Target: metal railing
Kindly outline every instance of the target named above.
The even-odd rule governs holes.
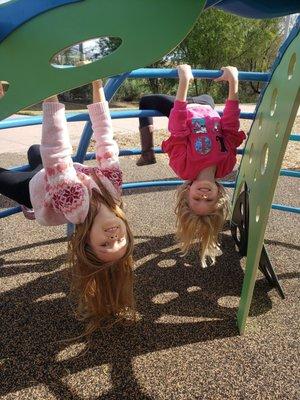
[[[127,78],[135,79],[144,78],[178,78],[177,69],[162,69],[142,68],[131,72],[116,76],[108,80],[105,86],[105,92],[106,98],[109,102],[122,84]],[[95,159],[95,153],[87,153],[87,151],[92,134],[92,129],[88,113],[67,113],[66,117],[68,122],[83,121],[87,122],[82,133],[76,154],[72,157],[74,161],[79,162]],[[153,110],[128,110],[124,111],[112,111],[111,114],[112,119],[140,118],[141,117],[159,117],[163,116],[160,112]],[[7,119],[0,122],[0,130],[41,124],[43,120],[41,116],[13,119]],[[183,182],[180,180],[159,180],[157,181],[131,182],[122,184],[124,189],[132,189],[165,186],[177,186]],[[239,71],[239,80],[268,82],[270,75],[269,73],[248,72]],[[194,77],[199,78],[214,79],[221,75],[222,71],[202,70],[193,70]],[[300,213],[300,208],[288,206],[281,204],[272,204],[272,208],[277,210],[296,213]],[[0,212],[0,219],[21,211],[21,207],[13,207]],[[141,149],[120,149],[120,156],[135,155],[141,154]],[[279,175],[300,178],[300,172],[286,169],[282,169]],[[253,120],[255,117],[255,113],[250,113],[242,112],[239,118]],[[295,141],[300,141],[300,134],[291,134],[290,140]],[[221,182],[226,187],[235,188],[235,182]],[[28,170],[29,166],[25,165],[18,167],[12,168],[12,170]],[[155,148],[155,153],[162,153],[161,148]],[[243,150],[238,149],[238,154],[243,154]],[[218,111],[221,116],[223,111]]]

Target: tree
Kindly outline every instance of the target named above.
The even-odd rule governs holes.
[[[235,65],[239,70],[254,71],[265,71],[269,68],[273,61],[282,38],[282,34],[281,19],[254,20],[240,17],[217,10],[213,9],[209,9],[199,16],[199,18],[191,32],[186,38],[175,50],[173,54],[173,59],[180,63],[184,62],[190,64],[193,68],[208,69],[218,69],[224,65]],[[194,89],[196,95],[200,92],[210,92],[218,98],[224,95],[224,89],[219,85],[214,84],[211,80],[195,80]],[[258,86],[248,83],[246,87],[247,91],[250,95],[258,92]]]
[[[284,25],[281,18],[262,20],[244,18],[213,9],[207,9],[199,18],[188,36],[172,52],[150,66],[157,68],[171,68],[181,63],[189,63],[193,68],[206,69],[218,69],[222,66],[229,65],[235,65],[239,70],[252,71],[265,71],[269,69],[274,59],[283,36]],[[127,80],[116,96],[119,99],[136,100],[146,93],[157,93],[174,94],[177,86],[177,79],[163,79],[156,78],[135,81]],[[84,46],[87,59],[95,60],[107,56],[119,47],[121,39],[114,37],[102,37]],[[216,102],[223,102],[227,93],[226,85],[215,83],[211,80],[194,80],[194,85],[190,93],[195,96],[204,93],[210,93],[214,98]],[[253,101],[260,90],[261,84],[254,82],[241,82],[240,97],[242,101]],[[70,64],[75,57],[74,51],[79,52],[76,45],[76,49],[68,48],[65,57]],[[89,92],[83,89],[76,89],[73,98],[86,98]]]

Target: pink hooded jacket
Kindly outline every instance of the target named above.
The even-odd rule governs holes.
[[[162,142],[162,149],[169,155],[169,165],[180,178],[186,180],[195,180],[200,171],[210,166],[215,165],[217,166],[215,178],[221,178],[232,171],[236,162],[236,150],[245,138],[245,133],[239,130],[239,119],[240,111],[238,105],[238,101],[232,100],[227,100],[222,118],[208,105],[194,104],[190,104],[180,101],[175,101],[174,106],[170,113],[169,124],[170,137]]]

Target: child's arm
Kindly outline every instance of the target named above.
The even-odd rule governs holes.
[[[79,180],[71,158],[72,148],[67,129],[67,122],[65,116],[65,108],[63,104],[59,103],[55,95],[43,102],[43,119],[41,149],[41,154],[46,176],[46,185],[47,197],[46,202],[50,204],[56,212],[60,212],[65,216],[67,220],[75,224],[83,222],[86,217],[88,210],[89,195],[86,186]]]
[[[93,103],[102,102],[106,102],[105,94],[104,92],[103,83],[101,79],[97,80],[92,82],[93,94]]]
[[[223,73],[219,78],[213,80],[217,82],[222,81],[227,81],[229,86],[228,89],[228,100],[238,101],[238,87],[239,83],[238,76],[238,71],[236,67],[230,66],[226,66],[228,67],[223,67],[220,69],[224,72]]]
[[[41,154],[44,168],[47,168],[59,163],[69,163],[71,160],[71,156],[72,148],[69,139],[67,128],[67,122],[65,116],[65,106],[59,102],[57,96],[53,96],[43,101],[43,120],[42,129]]]
[[[94,103],[88,106],[88,108],[92,124],[94,135],[96,142],[96,158],[101,168],[119,168],[119,157],[118,159],[119,149],[117,144],[113,137],[113,131],[109,108],[108,104],[106,100],[101,80],[93,81],[93,99]]]
[[[176,95],[174,106],[170,112],[169,123],[168,128],[172,135],[177,136],[185,136],[189,134],[189,130],[187,126],[187,104],[186,102],[189,84],[193,77],[192,71],[190,66],[185,64],[178,66],[179,83]]]
[[[194,79],[190,66],[186,64],[182,64],[184,65],[180,65],[176,68],[178,69],[179,83],[176,95],[176,100],[179,101],[185,102],[187,98],[188,89],[189,87],[190,81]]]
[[[221,118],[221,128],[226,141],[229,145],[235,149],[240,145],[245,138],[245,133],[239,130],[240,125],[239,120],[240,112],[238,100],[238,87],[239,83],[238,78],[238,72],[237,68],[230,66],[222,67],[223,73],[221,77],[214,80],[217,81],[228,81],[228,97],[225,106],[223,114]]]

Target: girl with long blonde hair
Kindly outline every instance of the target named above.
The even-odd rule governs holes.
[[[41,146],[33,145],[28,152],[30,171],[23,172],[0,169],[0,192],[21,204],[25,216],[36,221],[42,225],[61,225],[69,222],[76,225],[69,244],[69,258],[71,266],[72,288],[78,300],[77,315],[87,321],[87,332],[90,333],[100,327],[105,326],[113,322],[134,317],[133,275],[132,268],[133,236],[124,212],[121,199],[122,174],[118,158],[119,148],[114,140],[109,108],[105,98],[102,81],[93,81],[93,103],[88,108],[95,138],[97,166],[93,167],[73,162],[71,157],[72,149],[69,139],[64,105],[58,102],[58,98],[54,96],[43,102],[43,121]]]
[[[227,81],[229,85],[229,92],[222,118],[214,109],[214,101],[209,95],[202,95],[201,104],[187,103],[187,94],[190,81],[194,79],[190,65],[181,65],[178,67],[179,81],[175,102],[169,117],[169,125],[170,137],[162,143],[162,149],[169,155],[169,165],[179,177],[186,181],[178,190],[177,194],[176,215],[177,237],[185,254],[195,241],[199,241],[200,247],[199,252],[202,266],[207,266],[207,259],[214,263],[219,247],[218,238],[228,215],[229,205],[225,189],[215,180],[223,177],[232,171],[236,162],[236,150],[245,138],[245,133],[239,130],[238,73],[236,67],[222,67],[223,75],[214,81]]]

